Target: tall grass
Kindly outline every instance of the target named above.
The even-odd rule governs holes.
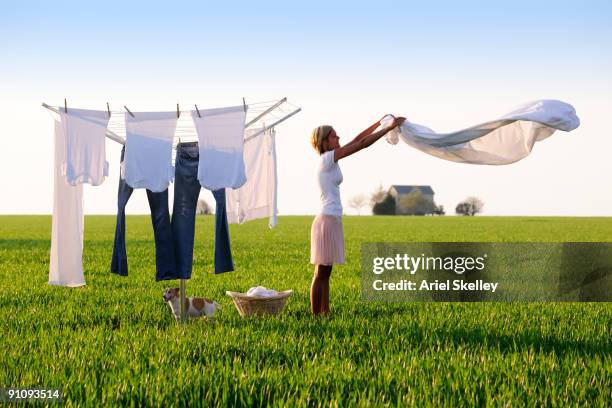
[[[162,289],[177,282],[155,282],[153,232],[147,215],[127,217],[127,242],[130,271],[128,278],[112,275],[109,271],[115,217],[86,216],[84,265],[87,287],[72,289],[47,286],[50,227],[50,216],[0,217],[0,352],[0,387],[61,387],[66,404],[74,406],[195,406],[260,405],[369,406],[374,405],[491,406],[612,406],[612,369],[611,346],[612,308],[608,303],[402,303],[390,304],[360,302],[360,242],[371,241],[609,241],[612,236],[612,218],[441,217],[345,217],[347,265],[333,268],[331,286],[332,318],[315,319],[310,315],[308,297],[312,268],[308,263],[310,217],[281,217],[277,229],[268,231],[265,220],[230,227],[236,272],[211,275],[214,244],[212,217],[198,217],[193,279],[188,282],[187,294],[211,297],[224,306],[215,326],[199,320],[178,327],[162,298]],[[279,318],[241,319],[224,291],[242,291],[259,284],[281,290],[292,289],[296,292]]]

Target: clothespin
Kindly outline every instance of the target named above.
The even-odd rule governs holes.
[[[247,108],[244,96],[243,99],[243,106],[245,114],[247,112]]]
[[[111,113],[109,104],[107,101],[106,106],[107,104],[107,110],[109,118],[111,117]]]
[[[180,118],[180,114],[179,105],[177,102],[177,118]]]
[[[64,99],[65,109],[65,113],[67,113],[67,101],[65,97]]]
[[[196,103],[195,108],[199,118],[201,118],[201,115],[199,110],[197,106],[197,105]]]
[[[133,113],[127,108],[128,107],[124,105],[125,110],[131,115],[129,116],[135,117]]]

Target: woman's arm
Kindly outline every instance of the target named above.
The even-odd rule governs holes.
[[[364,136],[360,139],[355,138],[354,140],[347,144],[338,148],[334,149],[334,161],[336,162],[345,157],[347,157],[361,150],[370,146],[394,128],[404,122],[405,118],[401,117],[396,117],[394,120],[392,125],[388,127]]]
[[[352,140],[348,143],[345,145],[349,145],[351,144],[359,141],[370,135],[374,132],[376,128],[380,126],[380,121],[381,120],[377,121],[369,127],[360,133]]]

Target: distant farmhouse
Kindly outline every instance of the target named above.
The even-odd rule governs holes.
[[[392,185],[387,194],[395,199],[395,215],[419,215],[434,214],[436,210],[436,206],[434,200],[434,190],[428,185]]]

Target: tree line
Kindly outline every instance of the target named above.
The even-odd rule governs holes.
[[[360,216],[363,208],[369,207],[374,215],[396,215],[396,198],[389,194],[389,191],[383,188],[382,184],[381,184],[368,196],[365,194],[359,194],[352,197],[348,202],[348,206],[356,210]],[[413,209],[412,214],[425,214],[421,209],[431,204],[423,195],[420,191],[416,190],[401,198],[399,202],[403,209]],[[455,213],[458,215],[473,216],[482,212],[485,203],[477,197],[471,196],[458,203],[455,208]],[[433,210],[430,212],[434,215],[445,215],[445,210],[443,205],[437,205],[433,202]]]

